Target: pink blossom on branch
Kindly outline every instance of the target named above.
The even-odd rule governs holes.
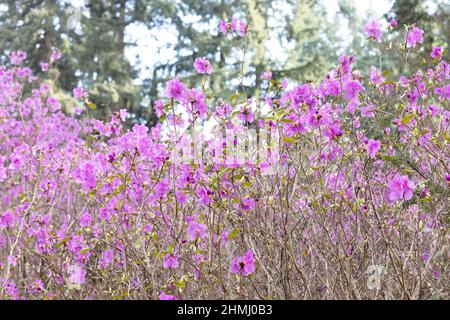
[[[381,25],[378,21],[374,20],[371,20],[365,25],[364,30],[366,34],[367,37],[375,39],[377,42],[381,42],[382,31],[381,30]]]
[[[421,29],[415,26],[413,27],[408,32],[406,42],[406,44],[408,48],[412,48],[416,47],[416,45],[423,42],[423,37],[424,31]]]
[[[411,181],[408,176],[404,175],[394,177],[388,184],[389,191],[388,196],[390,201],[405,200],[410,200],[412,199],[415,186],[414,182]]]
[[[442,47],[433,47],[431,52],[430,55],[433,59],[436,59],[441,57],[442,55]]]
[[[244,256],[234,258],[231,263],[231,272],[245,276],[246,276],[255,272],[255,268],[254,261],[253,252],[252,250],[248,250]]]
[[[196,58],[194,64],[194,66],[198,73],[203,74],[209,74],[209,76],[212,72],[212,67],[210,62],[205,58]]]
[[[381,148],[381,142],[377,140],[371,139],[369,139],[368,142],[367,147],[367,151],[369,155],[371,158],[375,158],[376,154]]]

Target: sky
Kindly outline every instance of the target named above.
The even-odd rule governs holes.
[[[137,66],[141,70],[140,75],[141,79],[150,78],[150,71],[155,64],[167,62],[175,58],[175,52],[167,47],[176,42],[177,38],[173,30],[168,29],[156,30],[149,30],[143,25],[134,24],[127,27],[127,40],[135,42],[138,46],[126,49],[126,55],[131,64]],[[389,11],[392,5],[392,1],[386,0],[375,0],[371,1],[363,0],[355,0],[358,16],[365,17],[367,12],[371,12],[370,18],[381,18],[385,13]],[[339,0],[322,0],[327,10],[327,20],[332,22],[338,9],[338,4]],[[270,54],[280,60],[283,60],[283,52],[279,49],[278,40],[274,38],[267,40],[266,46],[270,49]],[[337,32],[345,39],[350,30],[344,27]],[[136,84],[140,84],[138,79]],[[76,0],[79,2],[84,0]]]
[[[165,63],[175,58],[175,52],[169,47],[177,41],[176,32],[175,28],[166,27],[162,29],[158,29],[148,30],[144,25],[134,24],[127,27],[126,33],[127,41],[136,43],[136,47],[130,47],[126,48],[126,56],[132,65],[136,66],[140,70],[140,79],[149,78],[153,67],[159,63]],[[380,19],[385,13],[389,11],[392,5],[393,0],[354,0],[356,7],[357,15],[363,17]],[[331,22],[335,19],[335,15],[338,9],[339,0],[319,0],[323,2],[327,11],[327,20]],[[271,55],[283,61],[283,53],[278,44],[277,39],[272,38],[267,41],[266,45],[269,49]],[[70,3],[74,8],[80,8],[85,2],[85,0],[71,0]],[[344,40],[350,30],[344,26],[337,32]],[[195,20],[195,17],[185,17],[186,20]],[[366,15],[370,11],[370,17]],[[285,9],[289,10],[287,5]]]

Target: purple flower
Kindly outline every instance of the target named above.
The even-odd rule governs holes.
[[[103,251],[102,255],[99,261],[99,267],[103,269],[105,269],[109,267],[113,261],[114,259],[114,251],[113,249],[110,249]]]
[[[369,155],[371,158],[375,158],[376,153],[381,149],[381,142],[377,140],[371,139],[369,139],[367,146],[367,151]]]
[[[180,99],[181,99],[184,93],[185,89],[184,84],[177,79],[175,78],[176,79],[169,80],[166,84],[166,93],[169,98]]]
[[[440,58],[442,55],[442,47],[433,47],[431,52],[430,55],[433,59]]]
[[[70,275],[68,280],[69,282],[69,284],[78,286],[84,284],[85,282],[86,271],[81,267],[77,265],[72,265],[69,269]]]
[[[272,77],[272,72],[270,71],[267,71],[263,72],[263,79],[264,79],[269,81]]]
[[[160,118],[164,113],[164,102],[161,100],[156,100],[154,106],[155,111],[156,115]]]
[[[428,108],[432,116],[438,116],[440,112],[441,111],[439,106],[433,105],[429,105]]]
[[[127,116],[128,116],[128,111],[125,109],[120,109],[119,112],[120,119],[123,121],[125,121]]]
[[[92,221],[92,216],[87,212],[80,217],[80,226],[85,227],[90,226]]]
[[[44,291],[44,286],[43,282],[40,279],[36,279],[30,284],[29,289],[32,293],[38,293]]]
[[[350,80],[344,84],[344,89],[345,93],[344,98],[348,100],[352,100],[354,98],[358,97],[360,90],[361,92],[364,88],[359,81],[354,80]]]
[[[164,260],[163,267],[166,268],[174,268],[174,269],[178,268],[179,264],[178,256],[177,256],[173,254],[169,253],[165,255]]]
[[[197,238],[204,239],[206,236],[206,225],[197,223],[195,222],[191,222],[188,224],[188,228],[187,231],[189,235],[191,241],[195,241]]]
[[[396,19],[392,19],[390,22],[390,26],[393,28],[396,28],[398,25],[398,23]]]
[[[10,56],[10,60],[12,64],[17,65],[21,64],[27,57],[27,55],[24,51],[20,50],[16,51],[18,52],[11,52]]]
[[[183,103],[186,107],[189,114],[198,114],[200,118],[201,119],[205,119],[207,115],[208,111],[208,109],[205,103],[205,97],[204,93],[200,90],[194,88],[186,91],[182,99]]]
[[[237,116],[238,119],[244,122],[247,122],[252,123],[254,120],[254,113],[250,108],[243,106],[245,107],[241,107],[241,109]]]
[[[429,259],[429,253],[428,251],[424,251],[421,257],[424,262],[428,261]]]
[[[254,263],[253,252],[249,249],[244,256],[234,258],[231,263],[231,272],[233,273],[240,274],[245,276],[251,274],[255,272],[255,267]]]
[[[99,214],[98,216],[100,220],[105,220],[109,221],[110,217],[110,212],[109,214],[108,209],[103,207],[104,208],[100,208]]]
[[[56,49],[52,51],[51,56],[51,61],[55,61],[59,60],[62,56],[62,53],[58,50]]]
[[[408,200],[412,199],[415,186],[414,182],[410,181],[408,176],[404,175],[402,176],[397,176],[389,182],[388,187],[389,191],[388,196],[389,200],[394,202],[398,200]]]
[[[219,31],[224,35],[226,35],[227,31],[227,24],[224,20],[220,20],[219,25]]]
[[[381,42],[381,34],[382,36],[381,28],[381,24],[378,22],[374,20],[371,20],[365,25],[364,30],[367,36],[376,40],[379,42]]]
[[[212,67],[210,62],[205,58],[196,58],[194,64],[194,66],[198,73],[203,74],[211,74],[212,72]]]
[[[161,292],[159,296],[159,300],[178,300],[178,298],[172,295],[169,295],[163,292]]]
[[[3,213],[0,213],[0,227],[4,228],[7,227],[11,227],[14,223],[14,216],[12,212],[11,211],[7,211]]]
[[[249,211],[255,208],[256,205],[256,201],[254,199],[247,197],[245,198],[244,198],[241,205],[241,209],[245,211]]]
[[[41,71],[44,72],[48,71],[49,65],[48,63],[42,62],[40,63]]]
[[[197,194],[199,198],[199,204],[206,206],[210,204],[211,200],[209,196],[211,192],[206,189],[207,188],[201,187],[200,187],[197,192]]]
[[[83,98],[84,94],[84,89],[82,87],[78,87],[73,89],[73,94],[75,98],[79,99]]]
[[[324,135],[324,136],[328,137],[330,142],[336,137],[338,137],[342,136],[343,132],[343,131],[340,124],[339,123],[336,123],[332,124],[328,124],[322,131]]]
[[[422,43],[423,41],[423,37],[424,31],[414,26],[408,33],[406,43],[408,48],[414,48],[418,43]]]
[[[367,118],[371,118],[375,116],[374,110],[375,108],[375,106],[371,104],[368,105],[360,108],[361,116]]]
[[[237,28],[238,34],[242,37],[246,36],[246,35],[248,31],[248,26],[246,22],[241,20],[241,21],[238,22],[238,26]]]

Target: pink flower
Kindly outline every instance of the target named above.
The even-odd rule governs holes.
[[[398,25],[398,23],[396,19],[392,19],[390,22],[390,26],[393,28],[396,28]]]
[[[75,98],[79,99],[83,98],[84,94],[84,89],[82,87],[78,87],[73,89],[73,94]]]
[[[272,72],[270,71],[267,71],[263,72],[263,79],[264,79],[269,81],[272,77]]]
[[[105,269],[109,267],[113,261],[114,259],[114,251],[113,249],[109,249],[104,251],[103,251],[102,255],[99,261],[99,267]]]
[[[367,118],[371,118],[375,116],[374,110],[375,108],[375,106],[371,104],[368,105],[360,108],[361,116]]]
[[[161,292],[159,296],[159,299],[162,300],[177,300],[179,299],[175,296],[166,294],[163,292]]]
[[[365,25],[364,30],[367,36],[376,40],[379,42],[381,42],[381,34],[382,36],[381,28],[381,24],[378,22],[374,20],[371,20]]]
[[[44,72],[48,71],[49,65],[48,63],[42,62],[40,63],[41,71]]]
[[[255,208],[256,204],[255,200],[251,198],[247,197],[248,198],[244,198],[241,205],[241,209],[245,211],[249,211]]]
[[[359,81],[354,80],[350,80],[344,84],[344,89],[345,93],[344,98],[348,100],[352,100],[354,98],[358,97],[360,91],[364,90],[364,88]]]
[[[27,57],[27,55],[24,51],[20,50],[16,51],[18,52],[11,52],[10,56],[10,60],[12,64],[17,65],[21,64]]]
[[[180,190],[176,190],[175,194],[176,196],[177,201],[180,203],[184,204],[186,203],[188,199],[187,200],[187,195],[181,191]]]
[[[85,227],[87,227],[91,225],[92,220],[92,216],[87,212],[80,217],[80,226]]]
[[[153,226],[149,224],[147,224],[143,227],[142,232],[144,234],[151,234],[153,230]]]
[[[433,59],[440,58],[442,55],[442,47],[433,47],[431,52],[430,55]]]
[[[43,282],[40,279],[36,279],[30,284],[29,289],[32,293],[38,293],[44,291],[44,286]]]
[[[245,123],[246,122],[252,123],[254,120],[254,113],[250,108],[243,106],[245,107],[241,107],[241,109],[237,116],[237,118]]]
[[[438,116],[440,112],[441,111],[439,106],[433,105],[429,105],[428,108],[432,116]]]
[[[238,23],[237,31],[238,29],[238,34],[242,37],[246,36],[246,35],[248,31],[248,26],[246,22],[241,20]]]
[[[203,74],[211,74],[212,72],[212,67],[210,62],[205,58],[196,58],[194,64],[194,66],[198,73]]]
[[[70,284],[75,285],[81,285],[85,283],[85,281],[86,271],[81,267],[77,265],[72,265],[69,269],[70,275],[68,280]]]
[[[206,206],[210,204],[211,200],[209,196],[212,192],[203,187],[200,187],[197,192],[197,194],[199,198],[199,204]]]
[[[406,42],[408,48],[414,48],[418,43],[422,43],[423,41],[423,37],[424,31],[414,26],[408,33]]]
[[[56,98],[50,96],[47,100],[47,104],[50,106],[53,111],[59,110],[61,107],[61,105]]]
[[[128,113],[127,109],[123,109],[125,108],[121,109],[120,108],[119,113],[120,119],[123,121],[125,121],[128,115]]]
[[[190,237],[191,242],[192,241],[194,241],[198,238],[203,240],[206,236],[206,225],[197,223],[195,222],[191,222],[188,224],[188,228],[187,231]]]
[[[397,176],[389,182],[388,187],[389,191],[388,196],[389,200],[394,202],[398,200],[408,200],[412,199],[415,186],[414,182],[410,181],[408,176],[404,175],[402,176]]]
[[[101,220],[105,220],[109,221],[110,217],[110,212],[109,214],[108,209],[103,207],[104,208],[100,208],[100,211],[98,217]]]
[[[169,80],[166,84],[166,95],[170,98],[179,99],[183,96],[185,89],[185,88],[182,82],[181,82],[177,79],[171,79],[173,80]]]
[[[0,227],[4,228],[7,227],[11,227],[14,223],[14,216],[12,212],[11,211],[7,211],[3,213],[0,213]]]
[[[240,274],[245,276],[251,274],[255,272],[255,267],[254,263],[253,252],[249,249],[244,256],[234,258],[231,263],[231,272],[233,273]]]
[[[371,139],[369,139],[367,146],[367,151],[369,155],[371,158],[375,158],[376,153],[381,149],[381,142],[377,140]]]
[[[51,61],[55,61],[59,60],[62,56],[62,53],[58,50],[56,49],[52,51],[51,56]]]
[[[335,123],[333,124],[328,124],[322,131],[324,135],[324,136],[328,137],[330,142],[335,138],[333,137],[338,137],[342,136],[343,132],[343,131],[340,124],[339,123]]]
[[[161,100],[156,100],[154,106],[155,111],[156,115],[160,118],[164,113],[164,102]]]
[[[220,20],[219,25],[219,29],[220,33],[223,33],[221,34],[226,35],[227,31],[227,24],[224,20]]]
[[[177,256],[173,254],[169,253],[165,255],[164,260],[163,267],[166,268],[174,268],[174,269],[178,268],[179,264],[179,261]]]

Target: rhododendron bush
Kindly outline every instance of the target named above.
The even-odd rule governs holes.
[[[204,81],[191,89],[176,77],[165,84],[165,98],[154,103],[161,123],[151,129],[141,124],[125,129],[126,109],[121,109],[107,122],[91,119],[88,88],[74,88],[73,95],[80,102],[71,114],[63,113],[48,84],[37,79],[25,64],[26,52],[11,53],[9,65],[0,67],[0,299],[449,299],[449,247],[450,135],[449,131],[450,67],[445,60],[446,50],[437,46],[423,63],[410,74],[393,80],[380,64],[367,70],[356,70],[356,57],[344,55],[318,85],[290,83],[287,79],[273,79],[270,70],[264,73],[262,96],[248,97],[244,88],[231,97],[215,97],[208,87],[208,78],[214,76],[214,68],[206,58],[197,58],[192,68],[204,76]],[[398,53],[406,59],[420,48],[424,31],[416,25],[405,28],[405,42],[399,46]],[[231,22],[221,21],[219,29],[226,42],[232,37],[244,43],[251,29],[245,22],[236,19]],[[365,28],[366,35],[376,46],[387,45],[389,34],[377,21],[370,21]],[[50,62],[43,62],[45,72],[61,55],[56,50]],[[387,30],[398,27],[392,21]]]

